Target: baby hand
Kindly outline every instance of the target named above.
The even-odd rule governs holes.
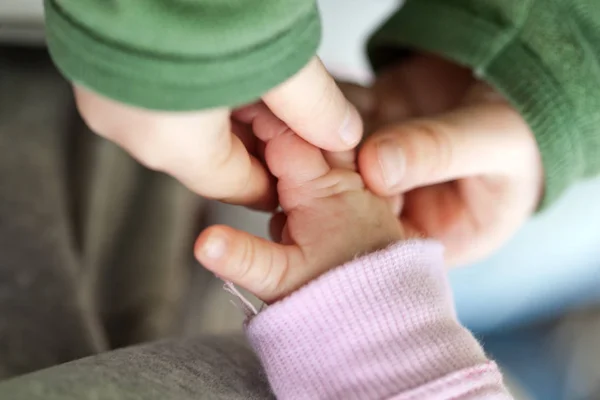
[[[196,256],[203,265],[217,275],[248,290],[267,303],[275,302],[331,269],[352,260],[356,256],[383,248],[391,243],[405,238],[405,234],[387,200],[376,196],[366,189],[360,175],[355,171],[353,161],[332,155],[325,156],[319,149],[308,143],[288,129],[266,140],[265,158],[269,169],[278,180],[278,195],[283,212],[276,214],[271,221],[271,231],[278,244],[226,226],[214,226],[207,229],[200,235],[196,247]]]

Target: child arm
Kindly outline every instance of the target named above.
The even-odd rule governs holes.
[[[249,340],[262,362],[276,397],[284,399],[419,399],[425,398],[446,399],[510,399],[497,366],[487,359],[476,339],[457,321],[443,263],[441,245],[431,241],[405,241],[358,259],[331,271],[253,317],[247,326]]]

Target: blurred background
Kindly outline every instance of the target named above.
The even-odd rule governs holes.
[[[77,117],[68,87],[53,68],[45,53],[41,0],[0,0],[0,353],[14,354],[15,336],[4,334],[1,326],[22,321],[21,335],[36,330],[25,321],[31,315],[51,314],[54,319],[70,319],[81,305],[80,299],[54,301],[60,293],[46,288],[53,280],[66,287],[91,287],[99,323],[107,325],[107,338],[89,338],[90,345],[81,345],[83,355],[105,340],[113,347],[174,334],[220,333],[239,330],[242,317],[216,279],[195,265],[189,251],[194,235],[206,224],[225,223],[266,237],[268,216],[240,208],[199,200],[166,177],[144,170],[118,149],[92,135]],[[600,182],[599,178],[576,186],[552,208],[529,222],[502,250],[485,261],[450,271],[459,317],[482,340],[488,352],[499,362],[523,398],[551,400],[600,398],[600,312],[596,310],[600,295]],[[328,69],[338,78],[368,85],[372,78],[364,52],[365,39],[400,3],[394,0],[320,0],[325,35],[319,52]],[[142,278],[157,281],[156,292],[128,293],[126,282],[136,280],[149,264],[166,265],[162,272]],[[31,295],[33,287],[41,305],[32,311],[20,305],[19,296]],[[141,310],[134,308],[138,298],[151,298],[165,292],[138,318]],[[89,321],[67,324],[70,329],[88,329]],[[35,262],[38,267],[23,273],[22,262]],[[57,360],[41,359],[40,367]],[[53,346],[42,339],[39,346]],[[78,357],[78,352],[63,357]],[[13,289],[15,282],[23,291]]]

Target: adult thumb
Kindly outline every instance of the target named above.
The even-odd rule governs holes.
[[[355,147],[361,140],[363,128],[361,119],[356,109],[344,96],[331,76],[324,67],[319,59],[315,57],[299,72],[285,82],[264,95],[263,100],[272,112],[300,136],[313,145],[328,151],[343,151]]]
[[[359,168],[367,186],[377,194],[387,196],[408,191],[415,188],[471,176],[495,174],[502,175],[520,171],[536,150],[536,142],[526,123],[510,105],[504,102],[485,102],[467,106],[433,118],[414,120],[384,128],[368,138],[359,154]]]

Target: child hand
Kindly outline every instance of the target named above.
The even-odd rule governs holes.
[[[367,186],[377,194],[385,196],[405,194],[401,221],[409,223],[426,236],[438,239],[445,245],[447,261],[451,264],[464,264],[487,256],[507,241],[522,225],[537,207],[543,192],[543,168],[537,143],[527,124],[513,107],[489,87],[474,79],[471,72],[451,63],[432,56],[416,56],[380,74],[369,99],[354,99],[371,127],[378,129],[368,138],[359,153],[359,167]],[[368,92],[355,90],[347,95],[368,96]]]
[[[196,256],[204,266],[222,278],[245,288],[267,303],[280,299],[332,268],[339,266],[359,255],[377,250],[406,237],[403,228],[397,221],[388,201],[374,195],[366,189],[359,174],[355,172],[353,159],[345,159],[339,155],[324,155],[321,151],[284,127],[284,133],[276,134],[266,139],[265,159],[271,172],[278,180],[277,190],[283,212],[275,215],[271,222],[272,236],[280,243],[274,243],[225,226],[214,226],[207,229],[200,235],[196,247]],[[281,121],[274,121],[275,125],[281,126]]]

